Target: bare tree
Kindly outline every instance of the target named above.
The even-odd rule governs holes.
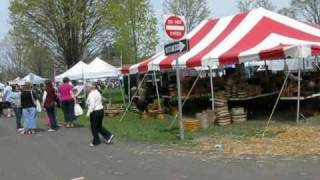
[[[298,16],[308,21],[316,24],[320,24],[320,0],[292,0],[291,3],[291,8],[292,8],[294,12],[296,12]]]
[[[296,19],[297,19],[297,11],[295,9],[291,8],[283,8],[279,10],[278,9],[278,13],[291,18]]]
[[[188,31],[190,31],[194,29],[198,24],[209,16],[210,12],[210,10],[208,6],[207,0],[164,0],[163,7],[164,5],[164,12],[167,14],[171,14],[180,15],[185,17],[187,22],[187,27]]]
[[[1,43],[0,50],[0,54],[1,64],[2,70],[10,74],[8,75],[18,76],[22,76],[26,73],[26,69],[24,65],[24,60],[26,56],[27,52],[22,43],[17,39],[11,36],[6,36]]]
[[[250,0],[238,0],[237,5],[238,8],[240,12],[245,12],[249,11],[253,9],[262,7],[269,10],[275,10],[276,7],[268,0],[254,0],[256,1]]]
[[[81,60],[85,60],[93,55],[97,52],[96,42],[101,41],[101,39],[97,39],[98,35],[105,31],[104,25],[102,21],[104,14],[102,10],[108,0],[12,0],[10,8],[12,24],[13,27],[19,30],[18,34],[24,38],[30,38],[37,43],[49,48],[56,59],[65,64],[69,67]]]

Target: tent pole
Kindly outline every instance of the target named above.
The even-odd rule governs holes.
[[[300,65],[301,61],[301,58],[299,58],[298,65],[298,88],[297,103],[297,112],[296,119],[296,123],[299,124],[300,120],[300,105],[301,89],[301,63]]]
[[[213,81],[213,71],[212,66],[209,66],[210,72],[210,79],[211,93],[212,108],[212,112],[215,108],[214,105],[214,96]]]
[[[159,92],[158,85],[156,77],[156,74],[154,70],[153,72],[153,77],[155,84],[157,96],[158,102],[158,107],[161,112],[162,110],[162,109],[160,101],[160,96]]]
[[[262,135],[263,138],[264,136],[264,135],[267,129],[268,128],[272,118],[275,112],[277,106],[280,100],[282,93],[283,92],[289,77],[290,72],[291,74],[290,70],[291,69],[289,69],[283,84],[278,96],[278,97],[275,103],[271,113],[267,122],[267,124],[264,131]]]
[[[123,78],[122,81],[121,80],[119,84],[120,86],[121,92],[122,94],[123,104],[126,105],[125,99],[124,86],[122,83],[123,83]],[[120,78],[118,79],[120,80]]]
[[[127,113],[127,112],[131,106],[132,104],[133,98],[128,100],[130,101],[129,102],[127,107],[125,111],[120,120],[120,122],[122,122]],[[133,97],[137,95],[138,91],[138,89],[140,89],[145,80],[147,73],[146,73],[143,78],[140,84],[138,84],[138,86],[137,90],[133,96]]]
[[[182,109],[189,98],[191,94],[192,90],[193,90],[197,83],[200,78],[200,76],[203,71],[202,70],[199,74],[198,72],[198,75],[192,86],[189,91],[185,99],[184,98],[184,102],[182,104]],[[178,114],[176,115],[175,116],[170,125],[169,128],[170,129],[172,128],[178,116]]]
[[[130,72],[128,75],[128,101],[130,104],[131,98],[131,91],[130,84],[131,86],[130,81]]]

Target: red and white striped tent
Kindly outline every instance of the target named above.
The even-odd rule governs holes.
[[[203,22],[186,36],[190,43],[190,51],[179,56],[179,67],[184,68],[206,67],[210,66],[214,68],[221,65],[235,64],[253,61],[292,58],[305,58],[320,54],[320,28],[315,25],[306,23],[296,20],[287,17],[267,10],[262,8],[259,8],[246,13],[241,13],[219,19],[210,19]],[[165,56],[162,51],[152,57],[129,67],[122,68],[122,73],[143,73],[149,71],[157,71],[174,69],[176,65],[175,56]]]

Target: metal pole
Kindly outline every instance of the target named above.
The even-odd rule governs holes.
[[[160,96],[158,87],[156,75],[155,71],[153,71],[153,77],[155,84],[157,96],[158,102],[158,107],[161,112],[162,110],[162,109],[160,101]]]
[[[297,124],[299,124],[300,118],[300,99],[301,95],[300,97],[301,93],[301,63],[300,65],[301,61],[301,58],[299,58],[298,63],[299,63],[298,66],[298,88],[297,103],[297,111],[296,120]]]
[[[214,110],[215,109],[214,104],[214,96],[213,81],[213,71],[211,66],[209,66],[210,74],[210,78],[211,92],[212,110]]]
[[[269,126],[269,125],[274,114],[277,106],[280,100],[282,93],[284,90],[288,80],[289,76],[291,72],[290,73],[290,69],[289,69],[286,76],[283,84],[279,93],[276,101],[273,108],[268,120],[267,119],[267,123],[264,131],[262,134],[262,137],[264,137],[266,131]]]
[[[178,59],[179,61],[179,54],[177,54],[176,57],[176,76],[177,86],[178,102],[179,119],[180,133],[180,140],[183,141],[184,139],[184,128],[183,124],[182,109],[181,91],[181,86],[180,82],[181,84],[180,77],[180,69]]]
[[[131,94],[130,81],[130,74],[128,74],[128,97],[129,101],[128,99],[129,103],[131,100]]]
[[[128,111],[131,106],[133,99],[134,98],[130,99],[129,100],[129,101],[125,111],[120,119],[120,122],[122,122],[126,115]],[[139,83],[138,81],[138,88],[136,89],[139,89],[140,89],[145,80],[147,73],[143,76],[143,78],[140,84]],[[137,95],[138,91],[138,90],[133,94],[133,97]]]
[[[125,98],[124,85],[121,83],[124,83],[123,79],[122,77],[122,81],[120,81],[120,83],[119,83],[122,95],[122,97],[124,105],[126,105]],[[120,80],[120,76],[119,79]]]

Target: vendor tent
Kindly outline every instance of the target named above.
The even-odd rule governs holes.
[[[85,79],[85,75],[87,70],[88,70],[88,65],[85,63],[81,61],[79,61],[79,62],[65,72],[55,77],[55,80],[61,82],[65,76],[72,80],[78,80]]]
[[[119,76],[120,73],[118,69],[97,57],[88,65],[88,68],[86,72],[85,73],[85,78],[88,79],[98,79],[110,77],[115,77]]]
[[[29,73],[29,74],[20,80],[18,84],[21,84],[25,82],[31,82],[33,84],[40,84],[46,82],[44,81],[48,79],[44,78],[32,73]]]
[[[23,80],[19,77],[18,77],[13,80],[9,81],[10,86],[11,85],[16,84],[22,85],[23,84]]]
[[[241,13],[231,16],[218,19],[210,19],[203,22],[186,36],[190,43],[190,51],[179,56],[179,67],[185,68],[204,67],[210,66],[214,68],[222,65],[235,64],[253,61],[282,59],[289,58],[304,58],[320,54],[320,29],[318,26],[298,21],[262,8],[258,8],[246,13]],[[123,68],[122,72],[136,73],[137,72],[142,73],[148,71],[173,69],[176,65],[176,56],[166,56],[162,52],[140,63],[127,68]]]

